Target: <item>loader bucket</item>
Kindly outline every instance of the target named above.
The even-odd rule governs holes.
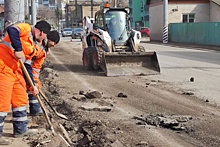
[[[160,68],[157,57],[156,52],[147,52],[131,53],[133,52],[120,53],[118,52],[110,53],[104,52],[102,60],[100,64],[101,69],[105,72],[107,76],[116,76],[135,75],[150,75],[159,74],[160,72]]]

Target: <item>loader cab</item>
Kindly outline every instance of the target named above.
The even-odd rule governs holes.
[[[99,28],[104,30],[108,32],[113,41],[114,41],[115,45],[125,45],[129,37],[130,27],[128,11],[124,8],[106,8],[97,12],[95,16],[95,21]]]

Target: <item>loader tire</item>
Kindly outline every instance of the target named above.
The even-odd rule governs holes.
[[[83,65],[84,69],[89,70],[93,70],[93,68],[92,61],[93,63],[92,58],[92,52],[93,50],[89,48],[85,48],[83,52]]]
[[[92,61],[93,65],[93,68],[96,70],[100,68],[100,66],[99,66],[101,62],[102,58],[102,54],[103,52],[102,48],[96,47],[98,48],[94,48],[93,53],[92,57],[93,56],[92,60],[93,58],[93,63]]]

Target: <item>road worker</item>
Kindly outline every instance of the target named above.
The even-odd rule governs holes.
[[[32,70],[34,81],[39,89],[40,87],[41,89],[41,83],[39,79],[40,71],[45,58],[46,58],[47,53],[51,47],[53,47],[59,43],[60,39],[59,33],[57,31],[53,30],[54,31],[51,31],[47,37],[47,41],[43,41],[43,44],[36,43],[35,47],[37,51],[37,52],[36,56],[32,58]],[[41,115],[43,114],[37,99],[31,92],[28,92],[29,101],[29,105],[30,115],[32,116]]]
[[[36,52],[34,46],[35,41],[41,42],[43,40],[47,38],[47,34],[49,34],[51,28],[50,24],[45,21],[40,21],[32,28],[28,23],[20,23],[8,26],[7,29],[7,34],[0,43],[0,145],[5,145],[10,144],[10,141],[2,137],[3,132],[3,128],[4,120],[11,107],[12,109],[13,133],[15,138],[20,137],[37,134],[39,130],[33,129],[27,129],[27,114],[26,107],[28,100],[26,89],[26,83],[24,77],[19,60],[23,61],[28,71],[31,76],[31,60],[33,56],[34,56]],[[38,94],[38,90],[36,86],[31,90],[34,95]]]

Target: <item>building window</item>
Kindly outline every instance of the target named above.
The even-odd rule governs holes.
[[[190,13],[188,14],[183,14],[182,17],[183,18],[182,21],[184,23],[193,23],[195,19],[195,14]]]
[[[144,21],[149,21],[149,15],[145,15],[147,16],[144,16]]]

